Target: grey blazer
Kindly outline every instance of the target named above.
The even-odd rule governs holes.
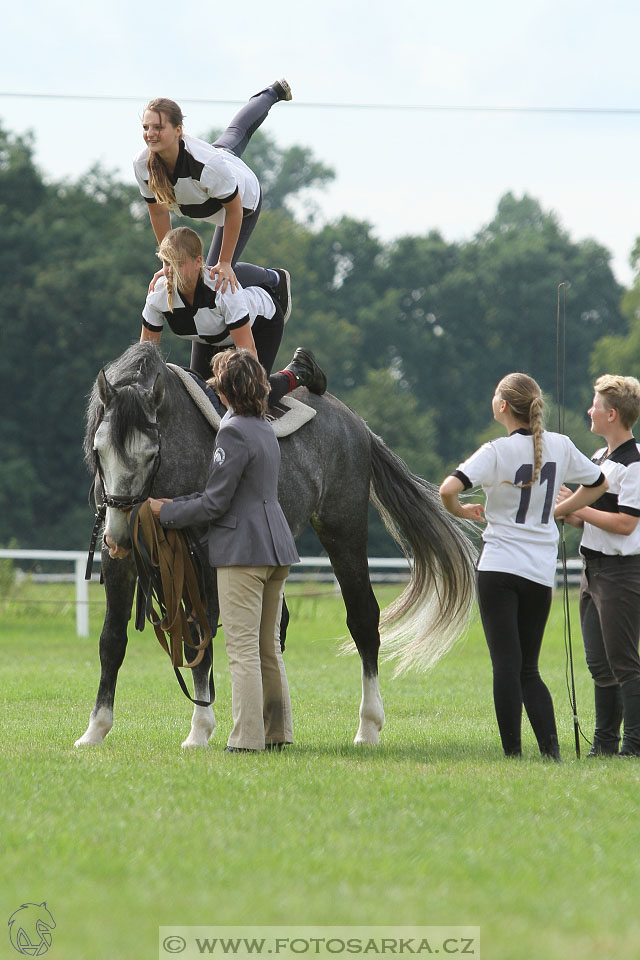
[[[280,450],[272,427],[260,417],[233,415],[224,417],[218,432],[206,488],[203,492],[179,497],[161,507],[160,520],[163,526],[180,528],[208,524],[207,536],[209,559],[212,566],[283,566],[299,561],[295,543],[277,496]]]

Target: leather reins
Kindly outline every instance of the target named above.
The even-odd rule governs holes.
[[[152,512],[147,501],[133,505],[128,521],[138,577],[135,627],[141,631],[144,627],[145,618],[151,623],[161,646],[169,656],[182,691],[189,700],[200,706],[209,706],[215,701],[215,688],[212,667],[209,676],[209,701],[194,699],[189,693],[178,667],[194,668],[200,663],[213,637],[203,600],[205,592],[197,554],[184,530],[166,530]],[[185,644],[195,651],[195,658],[184,663],[183,650]],[[195,644],[191,636],[190,624],[194,627],[199,639]],[[155,610],[154,601],[160,611]]]

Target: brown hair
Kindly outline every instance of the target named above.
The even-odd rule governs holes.
[[[207,382],[219,393],[224,394],[232,408],[238,415],[264,417],[267,407],[267,398],[270,391],[270,387],[265,370],[253,353],[244,348],[226,350],[214,355],[212,362],[213,377]]]
[[[616,410],[623,426],[627,429],[631,429],[640,415],[640,383],[636,378],[605,374],[598,378],[594,385],[594,391],[601,395],[607,408]]]
[[[174,281],[171,285],[167,280],[167,289],[169,310],[173,312],[173,296],[176,285],[179,290],[185,287],[180,269],[186,258],[196,259],[202,255],[202,243],[198,234],[189,227],[178,227],[169,231],[160,243],[157,253],[158,258],[169,264],[173,272]]]
[[[534,469],[533,476],[530,482],[518,485],[525,487],[531,486],[537,481],[542,465],[542,436],[544,429],[544,399],[538,383],[532,378],[525,374],[516,372],[505,376],[498,384],[496,390],[498,394],[510,407],[513,417],[531,429],[534,443]]]
[[[171,209],[177,209],[177,204],[174,189],[169,177],[169,172],[162,158],[158,155],[151,152],[148,159],[149,187],[158,201],[166,204]],[[184,121],[184,117],[178,104],[168,98],[155,98],[148,103],[144,110],[157,112],[162,122],[168,122],[175,128],[182,125]]]

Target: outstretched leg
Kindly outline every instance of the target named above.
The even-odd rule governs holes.
[[[366,544],[353,545],[348,531],[343,529],[339,535],[334,535],[317,520],[312,520],[314,528],[328,554],[340,586],[347,613],[347,625],[361,658],[362,668],[362,696],[359,714],[359,727],[353,743],[375,745],[379,744],[379,734],[384,724],[384,713],[378,678],[379,626],[380,611],[369,578]]]
[[[95,706],[90,716],[89,726],[83,735],[75,742],[75,746],[100,745],[113,726],[113,708],[118,672],[124,659],[127,643],[127,627],[130,617],[136,580],[135,566],[132,558],[112,560],[109,556],[107,550],[102,548],[102,565],[106,597],[106,610],[99,648],[101,668],[101,674]]]
[[[212,145],[227,150],[238,157],[242,156],[252,136],[266,118],[272,106],[280,100],[292,98],[286,81],[277,82],[254,96],[236,114],[227,128]],[[234,266],[257,224],[262,204],[262,194],[256,209],[244,217],[232,260]],[[258,285],[272,286],[274,281],[269,272],[264,268],[244,263],[244,272],[237,277],[243,286]],[[217,227],[205,262],[210,266],[218,263],[222,241],[222,227]]]

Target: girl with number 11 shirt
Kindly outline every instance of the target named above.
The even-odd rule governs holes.
[[[509,435],[484,444],[445,479],[439,491],[445,508],[454,516],[486,522],[482,549],[477,566],[478,603],[492,663],[494,704],[504,752],[508,756],[521,756],[521,720],[523,703],[543,757],[560,758],[552,698],[538,671],[538,659],[551,602],[557,557],[558,533],[555,521],[596,500],[608,487],[600,468],[580,452],[567,436],[544,430],[543,396],[537,382],[523,373],[511,373],[499,381],[492,402],[493,415]],[[459,494],[480,484],[486,495],[486,505],[459,502]],[[576,493],[556,506],[557,492],[563,483],[581,483]]]

